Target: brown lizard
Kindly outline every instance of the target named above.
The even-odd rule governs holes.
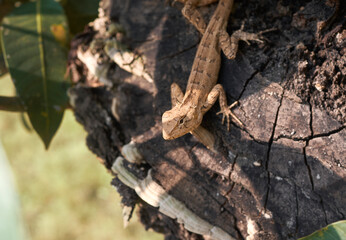
[[[163,129],[163,138],[168,140],[177,138],[189,132],[197,136],[201,129],[200,125],[204,114],[210,109],[217,99],[219,100],[221,111],[216,114],[223,114],[222,124],[227,117],[227,128],[229,131],[230,116],[242,126],[241,121],[229,110],[238,103],[236,102],[228,106],[225,92],[222,86],[217,82],[221,61],[221,48],[228,59],[234,59],[236,55],[239,40],[247,41],[252,40],[262,42],[261,38],[261,34],[270,30],[263,31],[256,34],[243,32],[243,26],[230,37],[226,31],[228,20],[234,0],[220,0],[216,9],[208,25],[206,25],[201,15],[195,7],[204,6],[217,1],[218,0],[176,0],[184,3],[183,14],[203,35],[194,60],[185,95],[176,83],[171,84],[171,95],[172,109],[164,113],[162,117]]]

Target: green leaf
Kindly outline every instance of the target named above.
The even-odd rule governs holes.
[[[4,57],[1,45],[0,46],[0,77],[7,73],[8,71],[6,66]],[[1,34],[0,33],[0,43],[2,40]]]
[[[100,0],[65,0],[61,1],[61,3],[64,8],[68,18],[69,24],[70,29],[72,34],[75,34],[82,31],[84,29],[85,25],[94,20],[98,15],[98,9]]]
[[[310,235],[299,239],[300,240],[341,240],[346,239],[346,220],[341,221],[335,222],[315,232]]]
[[[35,2],[28,2],[13,10],[11,14],[5,17],[3,21],[2,38],[2,45],[7,65],[18,94],[26,107],[32,126],[39,135],[47,148],[51,141],[61,122],[63,116],[63,112],[68,103],[67,90],[69,83],[64,77],[66,69],[67,59],[67,50],[61,42],[63,38],[62,33],[68,33],[67,26],[67,21],[62,8],[59,4],[53,0],[39,0]]]

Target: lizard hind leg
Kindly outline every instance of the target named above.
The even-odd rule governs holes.
[[[261,31],[257,33],[251,33],[245,32],[243,31],[244,25],[243,23],[241,27],[241,28],[233,33],[230,37],[226,30],[221,30],[219,33],[219,44],[225,55],[228,59],[234,59],[238,50],[239,41],[241,40],[246,42],[249,46],[250,44],[249,40],[250,41],[256,41],[262,43],[265,38],[261,35],[265,33],[276,30],[274,28]]]
[[[187,0],[182,10],[182,13],[187,20],[192,23],[201,34],[204,34],[207,26],[201,14],[196,8],[198,6],[204,6],[212,3],[217,1],[219,0]]]
[[[172,107],[175,107],[176,105],[181,103],[183,99],[184,95],[181,89],[176,83],[172,83],[171,86],[171,99]]]

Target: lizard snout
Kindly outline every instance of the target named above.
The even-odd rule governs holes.
[[[172,132],[174,128],[174,126],[172,126],[172,122],[169,111],[166,111],[162,116],[162,133],[163,137],[165,140],[169,140],[173,139],[172,134]]]
[[[165,140],[172,140],[173,139],[172,136],[171,136],[167,133],[166,132],[163,128],[162,135]]]

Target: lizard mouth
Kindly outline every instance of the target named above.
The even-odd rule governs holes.
[[[172,140],[182,136],[189,132],[190,131],[178,132],[180,133],[174,132],[176,133],[170,132],[166,132],[164,128],[162,131],[162,135],[165,140]]]
[[[168,132],[164,129],[166,128],[163,128],[162,133],[163,138],[166,140],[172,140],[176,138],[178,137],[176,136],[173,134],[171,133],[173,132]]]
[[[171,138],[173,137],[168,134],[163,130],[162,135],[165,140],[171,140],[175,138]]]

